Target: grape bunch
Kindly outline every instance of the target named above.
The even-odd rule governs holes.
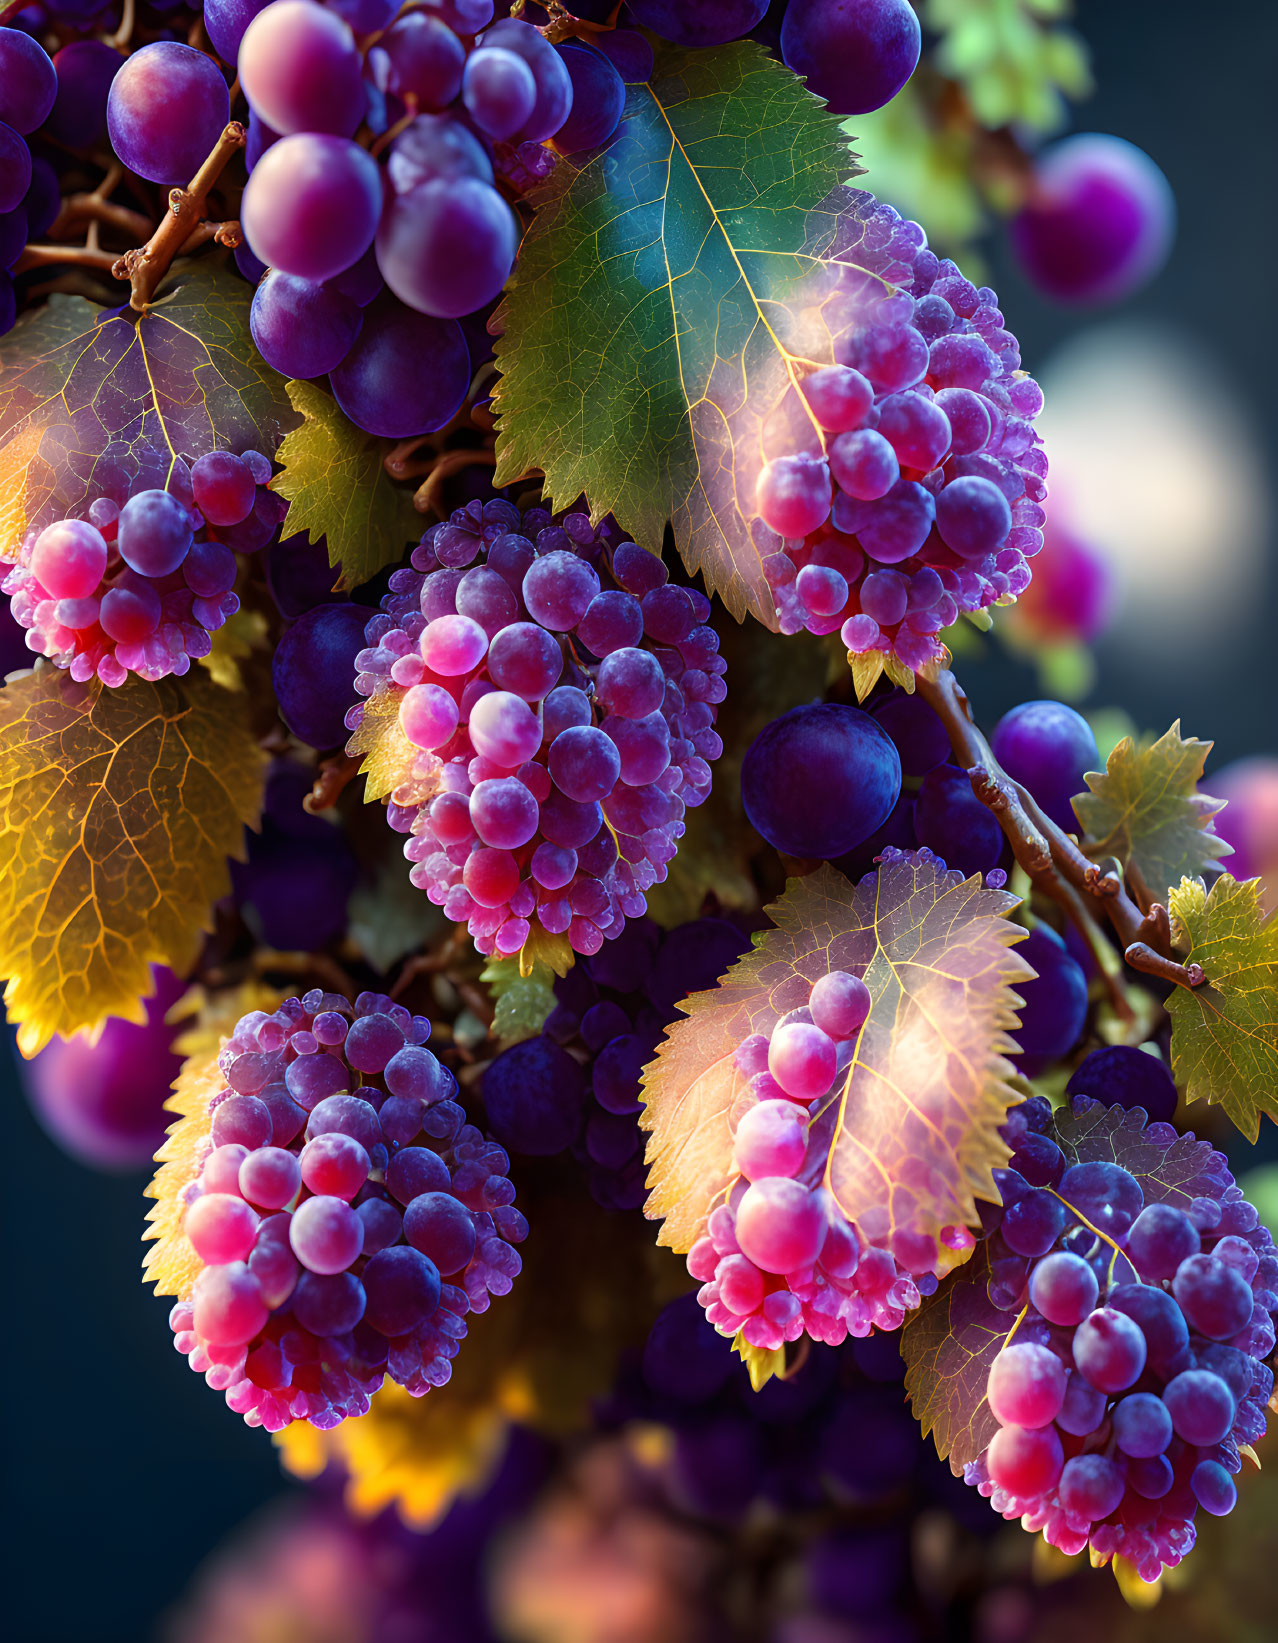
[[[238,610],[237,557],[260,550],[276,531],[287,506],[265,487],[272,474],[270,461],[258,451],[206,453],[191,465],[148,448],[142,454],[138,476],[90,502],[84,518],[68,518],[28,532],[17,561],[0,586],[12,599],[11,612],[27,632],[27,647],[66,668],[78,682],[96,677],[110,687],[122,685],[130,673],[151,681],[188,672],[191,661],[210,654],[211,636]]]
[[[1265,1361],[1274,1348],[1278,1261],[1271,1236],[1232,1179],[1223,1156],[1213,1153],[1196,1195],[1147,1177],[1148,1194],[1134,1174],[1117,1163],[1095,1158],[1071,1164],[1053,1136],[1049,1104],[1037,1096],[1012,1113],[1006,1133],[1013,1149],[1010,1167],[998,1175],[1003,1207],[989,1236],[989,1301],[1019,1318],[989,1370],[986,1398],[999,1429],[965,1475],[1005,1518],[1016,1518],[1071,1555],[1090,1545],[1094,1556],[1126,1558],[1148,1582],[1192,1549],[1196,1509],[1224,1516],[1234,1505],[1241,1450],[1261,1437],[1274,1376]],[[1170,1125],[1146,1126],[1141,1139],[1164,1147],[1178,1140]],[[1078,1096],[1073,1112],[1084,1116],[1099,1104]]]
[[[722,972],[749,947],[747,938],[727,920],[702,917],[664,933],[647,917],[631,921],[592,957],[580,956],[554,989],[557,1002],[540,1035],[501,1052],[485,1070],[481,1089],[489,1125],[497,1140],[514,1152],[548,1156],[570,1147],[586,1169],[591,1194],[605,1209],[641,1208],[647,1192],[643,1155],[641,1076],[681,999],[714,986]]]
[[[758,476],[757,508],[771,537],[764,565],[782,632],[840,633],[851,654],[885,651],[918,672],[943,653],[937,635],[965,613],[1012,601],[1030,582],[1029,560],[1042,549],[1047,462],[1033,424],[1042,406],[1042,391],[1020,368],[1020,352],[989,287],[978,288],[928,249],[923,229],[862,194],[843,228],[848,243],[829,252],[836,285],[825,306],[836,361],[801,378],[802,411],[788,417],[800,447],[767,462]]]
[[[834,970],[813,983],[808,1003],[783,1014],[768,1035],[754,1033],[739,1046],[733,1060],[747,1087],[731,1110],[733,1185],[686,1256],[689,1272],[702,1284],[698,1297],[714,1327],[729,1338],[739,1333],[747,1345],[770,1352],[803,1336],[832,1345],[879,1330],[894,1330],[936,1285],[937,1276],[959,1252],[972,1248],[972,1233],[960,1226],[945,1228],[940,1241],[886,1228],[872,1239],[850,1222],[823,1181],[839,1117],[839,1101],[831,1098],[852,1064],[857,1037],[872,1003],[861,976]]]
[[[522,1265],[514,1245],[525,1237],[528,1225],[515,1206],[506,1152],[465,1121],[453,1078],[426,1046],[430,1024],[379,994],[360,994],[353,1008],[343,996],[317,990],[285,1001],[273,1014],[252,1010],[238,1021],[217,1061],[224,1085],[208,1102],[209,1131],[201,1149],[200,1172],[184,1197],[183,1231],[202,1267],[191,1289],[171,1311],[175,1345],[248,1424],[275,1430],[302,1418],[323,1430],[364,1411],[386,1374],[416,1396],[447,1383],[469,1313],[486,1311],[491,1296],[507,1294]]]
[[[367,625],[367,648],[357,657],[356,689],[383,712],[388,692],[413,761],[411,778],[396,788],[387,811],[391,827],[410,835],[404,849],[415,883],[455,922],[466,922],[480,952],[507,956],[521,950],[534,925],[589,955],[645,911],[644,891],[664,879],[683,829],[685,808],[702,803],[710,789],[710,764],[723,749],[713,723],[726,691],[709,602],[700,592],[668,582],[662,561],[576,511],[559,516],[496,498],[470,504],[425,533],[408,569],[394,572],[382,612]],[[346,726],[359,730],[371,702],[350,709]]]

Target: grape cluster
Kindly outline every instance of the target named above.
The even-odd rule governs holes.
[[[737,927],[716,917],[695,920],[663,933],[649,917],[628,922],[621,934],[592,957],[581,956],[555,987],[556,1003],[542,1034],[501,1052],[484,1072],[482,1092],[489,1125],[496,1138],[513,1152],[547,1156],[570,1147],[586,1170],[592,1197],[606,1209],[638,1209],[647,1193],[643,1154],[641,1075],[683,997],[712,986],[749,943]]]
[[[732,1106],[734,1184],[687,1255],[688,1271],[703,1284],[698,1297],[718,1331],[769,1351],[804,1335],[832,1345],[876,1329],[894,1330],[934,1287],[947,1258],[934,1240],[896,1232],[871,1241],[848,1220],[823,1180],[836,1129],[840,1103],[827,1099],[851,1065],[857,1036],[870,1010],[870,995],[861,977],[835,970],[813,984],[808,1003],[783,1015],[768,1034],[754,1033],[740,1045],[733,1059],[748,1089]],[[952,1227],[941,1236],[950,1253],[972,1247],[972,1235],[963,1227]]]
[[[1195,1197],[1169,1186],[1147,1194],[1133,1174],[1115,1162],[1092,1160],[1070,1164],[1052,1135],[1050,1107],[1036,1097],[1011,1114],[1007,1134],[1014,1151],[1009,1168],[998,1175],[1003,1207],[989,1240],[989,1299],[998,1309],[1021,1316],[990,1368],[986,1397],[1000,1430],[964,1475],[998,1510],[1072,1555],[1088,1545],[1101,1557],[1122,1556],[1149,1582],[1192,1549],[1197,1507],[1221,1516],[1233,1509],[1240,1449],[1261,1437],[1274,1376],[1265,1361],[1276,1344],[1272,1314],[1278,1310],[1278,1259],[1272,1238],[1216,1153]],[[1171,1126],[1153,1123],[1142,1134],[1156,1145],[1177,1140]],[[1098,1104],[1081,1096],[1073,1108],[1084,1115]]]
[[[355,685],[364,698],[394,693],[400,731],[416,753],[410,779],[394,790],[388,812],[391,827],[410,835],[405,847],[414,879],[455,923],[466,922],[481,952],[508,955],[522,948],[535,924],[589,955],[645,911],[644,891],[663,879],[683,831],[685,807],[700,804],[710,789],[710,765],[723,748],[713,724],[726,688],[708,601],[700,592],[670,583],[660,559],[592,525],[584,512],[562,515],[494,499],[470,504],[424,534],[408,568],[393,573],[383,611],[370,622]],[[358,730],[367,709],[359,702],[346,717],[349,730]]]
[[[272,1014],[253,1010],[240,1019],[218,1058],[225,1087],[208,1102],[211,1125],[199,1179],[187,1190],[183,1230],[202,1266],[189,1297],[181,1298],[169,1317],[177,1348],[247,1422],[273,1431],[302,1418],[323,1429],[364,1411],[386,1374],[416,1396],[447,1382],[469,1312],[485,1312],[491,1295],[506,1295],[522,1264],[515,1248],[528,1228],[514,1201],[506,1152],[465,1121],[452,1076],[425,1046],[430,1024],[380,995],[364,993],[355,1002],[318,990],[287,1000]]]
[[[285,504],[266,488],[272,465],[264,455],[250,449],[239,455],[223,451],[207,453],[188,468],[183,460],[146,452],[131,491],[126,484],[90,502],[84,518],[64,519],[27,533],[17,562],[0,585],[12,597],[11,612],[27,631],[28,648],[51,658],[81,682],[97,676],[106,686],[121,686],[130,672],[150,681],[187,672],[191,661],[210,654],[210,635],[238,610],[236,555],[256,552],[272,537],[285,511]]]
[[[835,288],[826,305],[835,363],[809,372],[799,384],[806,407],[795,437],[814,444],[769,461],[758,476],[757,505],[763,524],[776,535],[764,564],[782,631],[840,632],[851,654],[886,651],[918,671],[942,653],[937,634],[964,613],[1014,599],[1030,582],[1027,560],[1042,549],[1047,462],[1033,424],[1042,406],[1042,391],[1020,368],[1019,344],[1006,328],[993,291],[965,280],[955,264],[928,251],[923,229],[862,194],[845,226],[850,245],[830,252]]]

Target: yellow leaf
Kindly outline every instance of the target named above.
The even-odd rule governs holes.
[[[743,1333],[739,1331],[732,1341],[733,1349],[746,1365],[752,1388],[756,1392],[760,1391],[774,1375],[783,1374],[785,1367],[785,1351],[784,1346],[769,1350],[754,1346],[745,1341]]]
[[[1130,1560],[1117,1556],[1112,1563],[1113,1573],[1120,1592],[1129,1607],[1138,1610],[1146,1610],[1157,1604],[1162,1594],[1162,1577],[1152,1582],[1144,1581]]]
[[[1210,827],[1211,819],[1225,804],[1196,790],[1212,743],[1182,738],[1178,720],[1161,738],[1138,745],[1127,736],[1110,752],[1105,773],[1090,773],[1085,777],[1089,791],[1074,798],[1073,807],[1083,830],[1088,834],[1087,851],[1098,860],[1115,856],[1140,877],[1154,901],[1164,901],[1169,888],[1179,884],[1184,876],[1196,877],[1233,851]]]
[[[194,1010],[194,1020],[173,1041],[173,1049],[185,1058],[165,1107],[178,1115],[155,1157],[160,1166],[145,1193],[156,1202],[148,1212],[144,1240],[152,1241],[143,1258],[143,1282],[154,1282],[157,1296],[187,1297],[202,1264],[182,1229],[186,1190],[197,1181],[212,1145],[209,1100],[226,1087],[216,1064],[221,1045],[241,1016],[254,1008],[272,1012],[282,999],[280,994],[258,982],[251,982],[211,997],[194,988],[170,1010],[168,1020],[182,1020]]]
[[[390,481],[382,461],[392,444],[363,433],[342,412],[333,397],[311,381],[291,381],[285,386],[293,407],[305,420],[285,437],[275,456],[284,469],[271,482],[271,488],[291,503],[286,523],[290,532],[306,531],[313,542],[326,537],[330,564],[341,569],[340,590],[354,588],[403,557],[408,544],[421,537],[422,519],[413,506],[413,489]]]
[[[401,788],[406,789],[405,802],[422,804],[435,791],[443,765],[434,754],[423,752],[408,741],[399,725],[399,706],[405,692],[397,686],[379,690],[364,702],[361,722],[348,741],[346,751],[351,757],[362,758],[361,771],[366,779],[365,802],[384,800]]]
[[[322,1434],[299,1422],[274,1437],[288,1469],[310,1477],[337,1461],[347,1473],[346,1504],[360,1515],[374,1515],[393,1502],[411,1525],[425,1528],[438,1519],[460,1491],[482,1488],[502,1450],[507,1429],[515,1421],[556,1436],[580,1429],[592,1401],[611,1385],[621,1353],[641,1347],[659,1307],[687,1287],[680,1265],[658,1251],[642,1219],[601,1210],[584,1192],[579,1175],[567,1176],[553,1163],[532,1160],[520,1183],[519,1205],[529,1218],[530,1236],[520,1247],[525,1266],[508,1295],[482,1315],[471,1317],[447,1386],[417,1400],[390,1384],[374,1395],[370,1411]]]
[[[0,882],[0,972],[7,980],[5,999],[22,1054],[32,1056],[56,1033],[97,1032],[109,1014],[141,1022],[140,996],[150,990],[153,961],[184,974],[198,953],[201,932],[210,927],[212,906],[230,887],[227,856],[242,856],[244,824],[257,824],[265,760],[244,719],[243,699],[220,689],[201,670],[153,684],[132,676],[120,689],[75,684],[62,671],[44,665],[0,690],[0,833],[4,839],[5,871]]]
[[[574,952],[566,934],[553,934],[544,930],[538,922],[530,925],[530,935],[518,955],[520,976],[526,979],[532,976],[535,968],[548,969],[561,978],[566,977],[574,962]]]
[[[45,431],[44,426],[32,423],[23,428],[0,449],[0,560],[16,561],[27,529],[28,503],[32,465],[38,453]]]
[[[1175,987],[1166,1005],[1172,1017],[1172,1067],[1189,1100],[1203,1099],[1220,1105],[1245,1136],[1256,1141],[1262,1112],[1278,1120],[1278,913],[1263,919],[1259,880],[1238,881],[1223,873],[1208,894],[1200,880],[1187,878],[1170,894],[1169,906],[1177,948],[1204,969],[1208,982],[1197,988]]]
[[[268,623],[262,612],[242,607],[211,635],[210,653],[199,661],[217,684],[228,691],[244,690],[244,679],[240,664],[248,659],[254,650],[262,646],[267,639]]]
[[[769,1032],[783,1014],[807,1002],[813,982],[832,969],[862,974],[873,1001],[844,1084],[831,1093],[839,1105],[824,1184],[868,1240],[885,1246],[898,1229],[939,1239],[944,1229],[977,1221],[976,1198],[997,1199],[991,1171],[1009,1156],[998,1129],[1016,1094],[1006,1081],[1017,998],[1011,988],[1034,973],[1011,948],[1026,932],[1006,919],[1017,898],[951,872],[939,874],[933,857],[921,855],[890,862],[855,887],[830,865],[789,884],[783,897],[766,910],[775,928],[763,932],[713,991],[694,994],[680,1006],[688,1018],[674,1023],[645,1072],[643,1126],[650,1132],[648,1216],[664,1220],[659,1241],[685,1253],[700,1234],[710,1210],[731,1184],[732,1105],[749,1087],[733,1056],[748,1035]]]

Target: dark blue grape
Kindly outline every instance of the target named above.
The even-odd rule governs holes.
[[[747,750],[742,769],[742,798],[748,821],[768,842],[789,856],[830,859],[847,854],[878,828],[896,803],[901,787],[901,760],[890,738],[871,716],[855,708],[832,703],[795,708],[766,727]]]

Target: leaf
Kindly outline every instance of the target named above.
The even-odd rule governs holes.
[[[413,488],[391,482],[382,462],[392,442],[371,437],[350,422],[331,395],[310,381],[290,381],[286,384],[289,400],[304,420],[286,436],[275,455],[284,470],[271,481],[271,488],[291,503],[286,525],[291,533],[306,531],[313,542],[326,537],[330,564],[341,569],[340,591],[355,588],[403,557],[407,545],[421,537],[422,518],[413,505]]]
[[[1179,720],[1161,738],[1138,746],[1127,736],[1110,753],[1105,773],[1089,773],[1085,778],[1090,791],[1076,797],[1072,803],[1082,829],[1088,834],[1087,852],[1096,858],[1117,856],[1129,870],[1135,870],[1156,901],[1186,876],[1197,877],[1233,851],[1210,827],[1211,819],[1225,804],[1196,791],[1212,743],[1181,738]]]
[[[262,612],[242,606],[224,624],[210,635],[211,648],[208,654],[198,660],[216,684],[229,691],[241,691],[246,687],[240,664],[266,644],[269,629],[267,619]]]
[[[708,52],[660,46],[650,83],[629,86],[622,124],[608,148],[580,162],[565,158],[532,200],[536,208],[500,318],[496,487],[540,469],[556,508],[588,495],[595,519],[611,510],[639,543],[659,554],[668,518],[689,572],[701,572],[739,620],[747,611],[774,627],[774,603],[760,566],[767,552],[750,534],[764,429],[790,381],[795,358],[828,358],[831,343],[818,307],[827,287],[814,260],[835,235],[836,215],[827,198],[854,168],[837,121],[791,72],[752,42],[740,41]]]
[[[906,217],[921,222],[938,254],[966,252],[986,226],[986,210],[973,178],[974,130],[966,124],[936,117],[925,94],[911,80],[881,109],[845,119],[843,128],[865,167],[867,180],[877,197],[895,206]]]
[[[562,979],[575,963],[575,953],[566,934],[554,934],[533,923],[528,937],[518,955],[519,973],[525,979],[530,978],[536,969],[549,970]]]
[[[155,1201],[148,1213],[143,1239],[151,1242],[143,1258],[143,1281],[154,1283],[156,1296],[186,1297],[203,1265],[183,1231],[187,1189],[195,1183],[212,1148],[210,1099],[226,1088],[216,1062],[222,1043],[241,1016],[254,1008],[272,1012],[282,999],[276,991],[253,980],[221,993],[210,995],[195,987],[169,1011],[169,1022],[195,1017],[173,1040],[173,1049],[185,1058],[165,1107],[177,1115],[155,1157],[160,1167],[144,1194]]]
[[[907,1366],[905,1385],[924,1435],[932,1434],[939,1454],[958,1474],[985,1449],[997,1425],[985,1401],[985,1386],[992,1360],[1015,1333],[1018,1317],[995,1308],[988,1295],[989,1245],[983,1241],[968,1263],[950,1275],[905,1324],[900,1344]],[[1149,1201],[1185,1208],[1197,1195],[1218,1198],[1225,1184],[1226,1160],[1207,1143],[1177,1133],[1166,1123],[1146,1128],[1143,1115],[1083,1098],[1055,1113],[1052,1132],[1070,1164],[1095,1161],[1116,1162],[1135,1175]]]
[[[743,1332],[739,1331],[732,1341],[733,1349],[746,1365],[753,1391],[757,1393],[776,1375],[783,1373],[785,1366],[785,1350],[783,1346],[773,1349],[757,1347],[745,1341]]]
[[[496,1004],[491,1031],[505,1047],[539,1035],[556,1003],[553,987],[553,972],[547,965],[535,964],[528,975],[521,975],[519,954],[503,958],[490,958],[479,977],[488,987]]]
[[[1259,880],[1238,881],[1223,873],[1207,894],[1201,881],[1186,878],[1170,895],[1169,906],[1177,948],[1204,969],[1208,983],[1193,989],[1176,986],[1166,1004],[1172,1018],[1172,1070],[1190,1100],[1204,1099],[1222,1106],[1239,1130],[1253,1142],[1258,1138],[1261,1113],[1278,1121],[1278,912],[1263,919]]]
[[[140,1022],[153,961],[185,974],[195,959],[215,901],[231,888],[226,857],[242,857],[244,824],[257,825],[265,760],[244,719],[244,698],[219,689],[202,670],[152,684],[133,676],[120,689],[74,685],[62,671],[43,665],[0,690],[0,831],[5,843],[5,871],[0,881],[0,972],[7,980],[5,999],[22,1054],[32,1056],[56,1033],[97,1032],[109,1014]]]
[[[299,1422],[275,1436],[286,1468],[309,1477],[336,1461],[346,1474],[346,1504],[361,1517],[374,1515],[393,1502],[410,1525],[424,1528],[439,1520],[459,1491],[482,1489],[501,1454],[509,1425],[517,1421],[556,1437],[579,1431],[588,1420],[592,1401],[611,1388],[621,1356],[640,1349],[659,1308],[687,1287],[681,1266],[657,1250],[642,1219],[601,1210],[584,1192],[579,1175],[566,1175],[556,1166],[529,1159],[516,1202],[529,1219],[529,1238],[520,1248],[525,1264],[509,1295],[482,1315],[472,1315],[447,1388],[418,1400],[388,1384],[374,1396],[369,1412],[324,1433]]]
[[[6,496],[0,519],[0,559],[16,560],[25,531],[59,518],[82,515],[91,501],[104,493],[122,501],[127,490],[164,483],[177,456],[189,463],[212,449],[272,451],[296,420],[284,391],[284,379],[263,363],[247,327],[252,289],[234,274],[205,266],[178,274],[149,314],[140,317],[127,308],[104,310],[82,298],[56,293],[22,317],[0,344],[0,479]]]
[[[383,853],[372,878],[358,884],[348,903],[347,934],[368,962],[384,977],[400,959],[441,938],[451,928],[442,911],[410,883],[410,865],[397,847]],[[397,844],[397,835],[391,835],[391,844]]]
[[[648,1217],[665,1219],[658,1240],[685,1253],[698,1236],[711,1207],[731,1179],[730,1110],[746,1081],[732,1060],[739,1044],[753,1033],[767,1034],[783,1014],[807,1002],[813,982],[835,968],[861,973],[873,999],[840,1100],[825,1183],[868,1241],[885,1245],[897,1230],[938,1237],[944,1228],[976,1222],[976,1198],[996,1199],[991,1171],[1009,1156],[997,1130],[1016,1095],[1007,1083],[1008,1031],[1016,1026],[1014,985],[1034,974],[1012,947],[1025,933],[1006,919],[1018,900],[953,872],[938,872],[935,858],[923,851],[889,862],[854,886],[830,865],[791,883],[767,912],[775,927],[755,936],[753,950],[736,962],[715,990],[691,995],[644,1074],[644,1127],[650,1132]]]
[[[346,749],[349,755],[362,760],[360,768],[366,779],[365,802],[388,799],[399,787],[411,787],[422,795],[423,803],[442,769],[442,762],[432,754],[424,754],[411,743],[399,726],[399,708],[405,691],[393,685],[378,691],[364,702],[360,724],[350,737]]]

